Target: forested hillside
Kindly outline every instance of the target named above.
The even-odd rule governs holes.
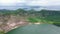
[[[6,10],[6,9],[0,10],[0,27],[2,29],[5,30],[6,28],[4,29],[4,27],[6,27],[7,26],[7,28],[8,28],[7,24],[11,24],[11,23],[17,23],[17,25],[16,26],[19,26],[20,25],[19,22],[21,22],[22,21],[25,24],[25,21],[26,23],[38,23],[39,22],[39,23],[48,23],[48,24],[54,24],[54,25],[57,25],[60,26],[60,11],[54,11],[54,10],[40,10],[40,11],[36,11],[34,9],[31,9],[31,10],[17,9],[17,10]],[[14,27],[11,27],[10,29]],[[14,26],[15,27],[15,26]],[[8,29],[7,29],[8,30]]]

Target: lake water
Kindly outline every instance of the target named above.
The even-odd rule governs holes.
[[[37,25],[35,24],[32,24],[28,25],[21,27],[15,29],[5,34],[60,34],[60,27],[55,26],[50,24],[41,24]]]

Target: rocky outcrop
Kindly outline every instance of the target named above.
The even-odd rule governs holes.
[[[7,32],[15,28],[28,24],[28,21],[27,21],[22,17],[11,16],[9,20],[6,22],[8,23],[6,23],[1,26],[0,25],[0,30],[2,30],[6,32]]]

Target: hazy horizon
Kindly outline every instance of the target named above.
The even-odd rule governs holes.
[[[3,8],[1,9],[5,9],[8,8],[6,9],[11,8],[13,9],[16,8],[23,6],[40,6],[41,8],[41,6],[46,8],[47,9],[55,9],[60,10],[60,0],[0,0],[0,9]],[[4,7],[5,7],[6,8],[4,8]]]

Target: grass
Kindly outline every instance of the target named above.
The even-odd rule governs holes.
[[[43,23],[54,24],[60,25],[60,16],[49,16],[44,18],[36,17],[30,17],[28,18],[29,22],[34,23],[38,22]]]
[[[4,31],[0,31],[0,34],[5,34]]]

